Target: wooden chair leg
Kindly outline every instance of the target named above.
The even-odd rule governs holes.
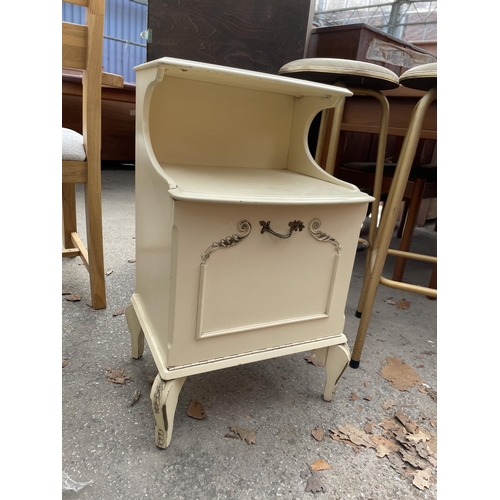
[[[71,183],[66,184],[62,184],[62,206],[63,228],[63,244],[65,249],[73,248],[74,244],[71,240],[71,233],[76,232],[77,230],[76,207],[76,197],[75,184]]]
[[[429,283],[429,288],[432,288],[437,290],[437,264],[434,264],[434,265],[431,277]],[[431,300],[436,300],[436,297],[427,296],[428,299]]]
[[[402,218],[401,223],[404,222],[404,226],[399,249],[405,251],[409,251],[414,231],[417,221],[422,198],[426,182],[425,179],[417,179],[414,184],[411,197],[408,206],[408,211],[405,219]],[[395,263],[392,280],[396,281],[402,281],[407,260],[402,257],[398,257]]]
[[[406,218],[407,218],[409,206],[409,200],[404,200],[403,205],[403,211],[401,216],[399,225],[397,233],[397,238],[401,239],[404,230]]]
[[[88,268],[90,281],[92,307],[97,310],[106,308],[106,302],[105,278],[104,267],[103,245],[102,222],[101,193],[100,178],[100,169],[98,175],[98,179],[91,182],[89,174],[89,180],[85,186],[85,197],[87,236],[87,243],[89,264]]]

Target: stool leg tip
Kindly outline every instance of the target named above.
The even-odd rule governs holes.
[[[357,369],[359,367],[360,363],[359,359],[358,361],[351,359],[349,364],[351,368]]]
[[[361,318],[362,314],[362,312],[358,311],[355,312],[355,317],[357,318]]]

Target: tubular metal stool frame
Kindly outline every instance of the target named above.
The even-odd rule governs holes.
[[[378,230],[378,213],[381,200],[381,196],[389,122],[390,105],[388,99],[380,90],[396,89],[399,85],[398,76],[388,69],[371,63],[341,59],[319,58],[312,58],[293,61],[283,66],[278,73],[282,75],[295,77],[327,83],[348,89],[355,95],[364,95],[372,97],[380,101],[381,111],[373,191],[372,195],[374,199],[371,204],[368,243],[360,237],[360,243],[367,249],[365,277],[370,274],[371,250]],[[345,102],[345,97],[335,109],[329,109],[322,112],[315,154],[315,161],[320,165],[325,146],[328,150],[324,168],[327,173],[334,175],[335,161],[337,153]],[[331,129],[328,141],[326,136],[331,121]]]
[[[434,264],[433,275],[431,282],[435,281],[437,257],[399,250],[389,249],[400,205],[402,201],[421,133],[424,119],[430,106],[437,98],[437,63],[431,63],[409,70],[401,76],[400,80],[402,84],[409,87],[427,91],[414,108],[398,161],[395,173],[372,249],[371,254],[370,271],[365,278],[358,311],[361,311],[360,321],[350,363],[351,368],[359,368],[361,354],[369,325],[377,291],[379,284],[392,288],[417,293],[433,298],[437,298],[437,285],[433,288],[410,284],[384,278],[382,274],[387,255],[428,262]],[[427,83],[431,80],[433,84],[432,88],[420,86],[420,80],[424,80],[427,69]],[[411,78],[413,74],[417,83],[412,85]]]
[[[349,87],[348,89],[355,95],[365,95],[373,97],[379,101],[381,108],[379,135],[377,146],[377,152],[373,191],[372,195],[374,199],[371,204],[370,215],[370,220],[366,250],[367,251],[364,277],[369,276],[370,270],[371,254],[379,224],[378,212],[380,206],[387,140],[389,121],[390,106],[387,97],[379,91],[371,89]],[[325,170],[333,176],[334,170],[334,165],[337,154],[338,145],[341,129],[343,110],[345,102],[344,98],[341,105],[336,110],[327,110],[323,112],[321,120],[318,142],[315,159],[319,163],[323,150],[327,124],[330,119],[330,114],[333,113],[332,125],[330,137],[328,143],[328,152],[325,166]],[[360,243],[363,244],[364,240],[360,237]]]

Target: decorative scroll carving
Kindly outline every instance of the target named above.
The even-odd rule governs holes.
[[[312,237],[321,242],[327,242],[332,244],[335,248],[338,255],[340,255],[341,246],[338,241],[329,235],[323,232],[319,229],[321,225],[321,221],[317,218],[311,220],[309,224],[309,230]]]
[[[153,409],[154,413],[159,413],[161,408],[161,402],[162,392],[165,387],[166,383],[162,380],[160,379],[158,382],[157,386],[156,386],[153,398]]]
[[[288,223],[289,228],[290,226],[289,234],[283,234],[277,233],[270,228],[270,221],[260,221],[261,227],[262,225],[261,234],[268,232],[273,235],[277,237],[282,239],[286,239],[290,237],[294,231],[302,231],[305,227],[302,221],[295,220]]]
[[[219,242],[215,242],[201,254],[201,258],[202,264],[205,264],[210,255],[219,248],[223,248],[233,246],[239,243],[251,233],[252,227],[248,220],[243,220],[238,223],[238,228],[243,234],[234,234],[225,238],[220,240]]]

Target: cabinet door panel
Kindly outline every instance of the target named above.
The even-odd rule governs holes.
[[[301,342],[342,334],[344,319],[343,314],[361,220],[364,214],[364,206],[357,210],[350,206],[263,206],[187,203],[177,202],[175,224],[178,237],[174,330],[169,347],[169,365],[174,366]],[[260,221],[268,222],[272,230],[289,238],[280,238],[267,231],[262,232]],[[303,229],[290,232],[289,222],[300,221],[304,225]]]

